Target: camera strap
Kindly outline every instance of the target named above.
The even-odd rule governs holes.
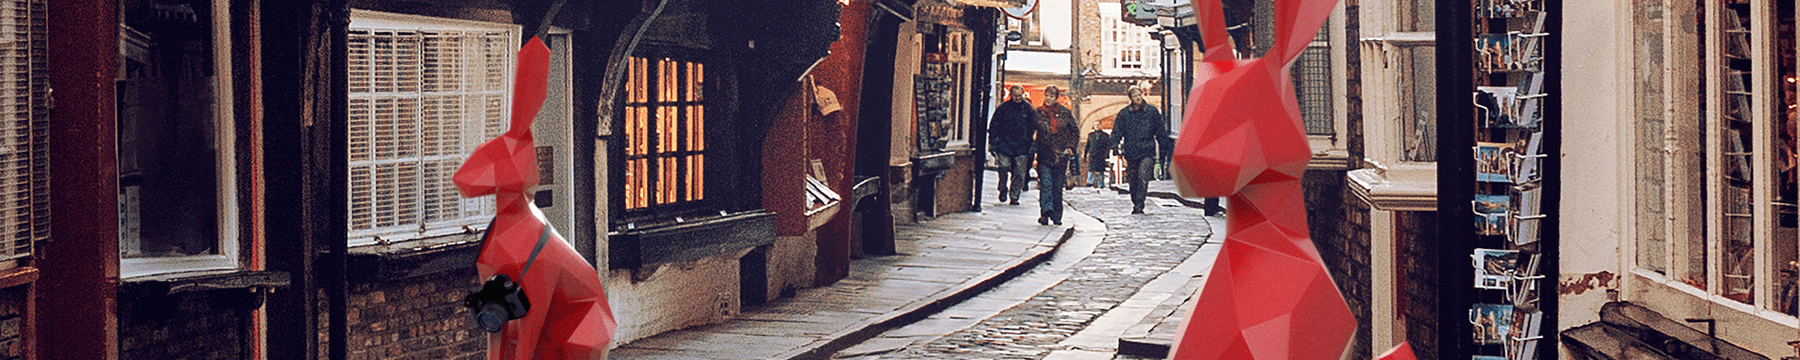
[[[520,272],[520,283],[522,283],[525,272],[529,270],[534,263],[549,238],[552,231],[551,226],[547,223],[545,223],[540,231],[540,235],[532,251]]]

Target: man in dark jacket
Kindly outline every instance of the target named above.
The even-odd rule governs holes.
[[[1147,105],[1141,88],[1134,87],[1127,91],[1132,103],[1121,110],[1115,118],[1114,141],[1127,161],[1127,176],[1130,182],[1131,198],[1134,206],[1132,214],[1142,214],[1147,193],[1147,183],[1152,176],[1152,161],[1160,152],[1159,145],[1166,146],[1161,139],[1167,137],[1167,127],[1159,111],[1153,106]]]
[[[1051,85],[1044,92],[1044,103],[1038,110],[1035,147],[1037,154],[1038,164],[1040,203],[1040,218],[1038,222],[1043,225],[1053,222],[1057,225],[1061,225],[1063,206],[1062,196],[1068,165],[1073,157],[1078,140],[1079,128],[1070,109],[1059,103],[1060,89]]]
[[[1014,85],[1009,88],[1009,100],[997,106],[991,118],[988,130],[989,140],[988,146],[996,159],[996,164],[1000,167],[997,186],[1000,200],[1017,206],[1020,193],[1026,190],[1031,161],[1033,136],[1037,113],[1025,96],[1025,92],[1022,86]]]
[[[1103,188],[1107,186],[1106,172],[1110,166],[1109,160],[1113,153],[1112,140],[1108,133],[1099,129],[1096,123],[1089,133],[1087,140],[1088,144],[1086,150],[1088,159],[1087,166],[1087,185],[1098,188]]]

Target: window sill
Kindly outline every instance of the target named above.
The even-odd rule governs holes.
[[[37,280],[40,274],[38,269],[34,267],[14,267],[0,272],[0,288],[9,288],[34,282]]]
[[[1346,150],[1342,149],[1330,149],[1325,151],[1315,152],[1308,163],[1307,170],[1324,171],[1342,171],[1350,169],[1351,161]]]
[[[1648,350],[1653,354],[1668,356],[1667,351],[1677,354],[1702,354],[1725,359],[1769,359],[1735,344],[1715,338],[1692,327],[1699,324],[1686,324],[1670,319],[1655,311],[1629,302],[1612,302],[1602,305],[1600,322],[1567,331],[1565,337],[1565,342],[1575,345],[1570,348],[1586,355],[1602,354],[1615,357],[1632,352]],[[1656,347],[1647,344],[1662,344]]]
[[[775,224],[775,215],[761,210],[756,210],[697,221],[649,227],[610,233],[608,237],[609,267],[613,269],[630,269],[645,266],[690,261],[773,243],[776,239]]]
[[[121,298],[136,298],[159,297],[191,292],[242,289],[250,290],[282,288],[290,284],[290,274],[286,272],[271,271],[213,270],[140,276],[123,280],[119,290]]]
[[[408,278],[458,269],[472,268],[480,251],[483,232],[464,232],[459,233],[384,244],[374,244],[351,247],[345,261],[347,270],[352,281],[385,281]]]
[[[1376,210],[1389,211],[1437,211],[1436,165],[1432,163],[1403,163],[1395,165],[1388,169],[1362,169],[1349,171],[1346,177],[1353,193]]]
[[[820,207],[805,211],[808,223],[808,231],[814,230],[828,222],[835,217],[842,207],[842,201],[832,201]]]

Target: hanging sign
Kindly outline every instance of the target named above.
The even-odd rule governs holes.
[[[1023,2],[1015,1],[1009,1],[1017,6],[1001,8],[1002,10],[1007,16],[1019,19],[1024,19],[1034,11],[1036,10],[1039,0],[1024,0]]]

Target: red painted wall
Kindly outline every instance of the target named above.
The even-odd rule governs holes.
[[[117,3],[113,0],[64,0],[50,7],[48,17],[50,78],[55,87],[56,107],[50,121],[52,221],[53,241],[43,243],[36,254],[41,272],[38,304],[44,317],[38,323],[38,338],[75,346],[43,346],[40,355],[47,359],[116,359],[118,346],[112,321],[118,280],[117,189],[114,110],[114,80],[118,47],[94,44],[117,44]]]
[[[841,36],[831,47],[831,54],[813,72],[816,84],[834,92],[843,109],[809,124],[808,150],[813,158],[821,160],[827,173],[827,183],[833,191],[848,196],[854,183],[856,126],[859,116],[861,85],[869,17],[872,5],[870,0],[854,0],[844,7],[839,20]],[[832,220],[818,228],[815,285],[826,285],[846,277],[850,259],[851,221],[853,209],[844,208]],[[878,63],[889,63],[888,59],[869,59]]]

